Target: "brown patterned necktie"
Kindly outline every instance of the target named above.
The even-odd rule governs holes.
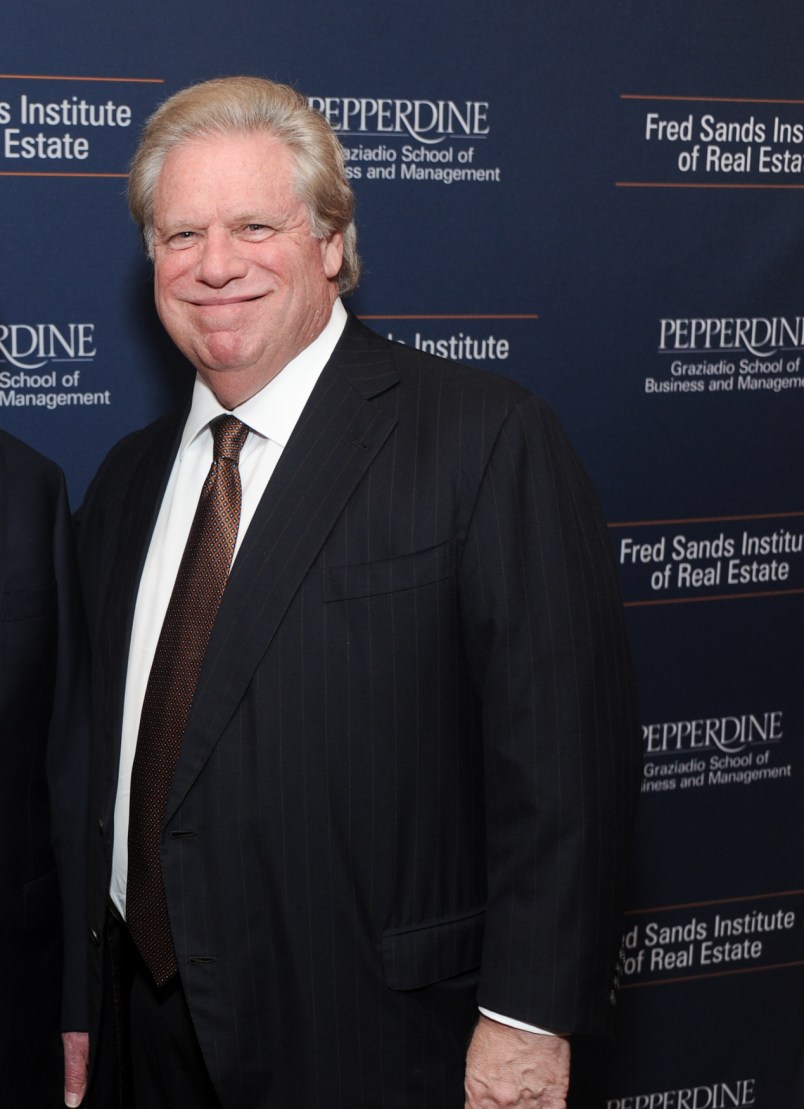
[[[126,912],[128,930],[158,986],[164,984],[177,970],[160,861],[160,843],[164,811],[204,656],[231,565],[240,518],[241,492],[238,457],[250,429],[234,416],[224,415],[213,421],[214,459],[199,500],[158,641],[145,692],[131,781]]]

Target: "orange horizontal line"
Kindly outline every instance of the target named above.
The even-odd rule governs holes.
[[[647,94],[620,94],[620,99],[670,101],[714,102],[723,103],[745,103],[768,104],[804,104],[804,100],[798,99],[756,98],[724,97],[684,96]]]
[[[804,594],[804,588],[786,590],[701,596],[655,599],[640,601],[625,601],[623,607],[643,607],[665,605],[709,602],[716,601],[764,598]]]
[[[669,182],[618,182],[614,186],[624,188],[671,189],[712,189],[745,190],[753,189],[760,190],[804,190],[804,184],[787,184],[715,183]]]
[[[134,78],[99,76],[73,76],[51,75],[13,74],[0,74],[0,79],[38,80],[61,81],[127,83],[164,83],[164,79],[158,78]]]
[[[129,174],[123,173],[105,173],[75,172],[73,173],[67,172],[0,171],[0,177],[47,177],[70,178],[127,178]]]
[[[804,965],[804,960],[790,962],[757,967],[752,966],[730,970],[647,981],[620,985],[619,990],[635,989],[668,984],[675,984],[749,973],[755,973],[792,968]]]
[[[798,517],[804,517],[804,511],[789,511],[791,512],[705,517],[620,522],[608,523],[609,528],[653,526],[662,526],[680,524],[689,524],[727,522]]]
[[[403,320],[408,319],[413,320],[420,319],[424,320],[477,319],[539,319],[538,314],[511,313],[507,314],[361,314],[358,318],[368,320]]]
[[[804,895],[804,889],[796,889],[776,892],[690,902],[649,908],[626,910],[624,915],[629,916],[653,914],[664,912],[687,910],[693,908],[699,908],[778,898]]]

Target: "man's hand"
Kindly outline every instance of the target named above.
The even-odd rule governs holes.
[[[86,1091],[88,1058],[89,1050],[89,1037],[87,1032],[68,1032],[62,1034],[64,1057],[64,1101],[66,1106],[74,1108],[81,1105]]]
[[[518,1030],[480,1015],[467,1055],[465,1087],[466,1095],[465,1109],[565,1109],[569,1080],[570,1047],[568,1039]]]

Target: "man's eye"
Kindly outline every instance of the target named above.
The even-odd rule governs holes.
[[[166,240],[168,246],[179,248],[192,243],[196,236],[195,232],[190,230],[184,230],[169,235]]]
[[[251,222],[243,225],[242,234],[252,238],[261,239],[271,236],[276,229],[271,226],[266,224],[255,222]]]

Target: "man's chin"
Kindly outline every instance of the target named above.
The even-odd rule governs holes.
[[[209,361],[201,365],[195,363],[198,374],[223,406],[230,410],[243,403],[259,391],[276,375],[258,364],[251,363],[238,364],[222,361],[216,363]]]
[[[206,342],[203,347],[192,352],[190,359],[196,366],[202,367],[211,374],[224,374],[246,372],[254,365],[254,358],[247,353],[240,344],[224,341]]]

